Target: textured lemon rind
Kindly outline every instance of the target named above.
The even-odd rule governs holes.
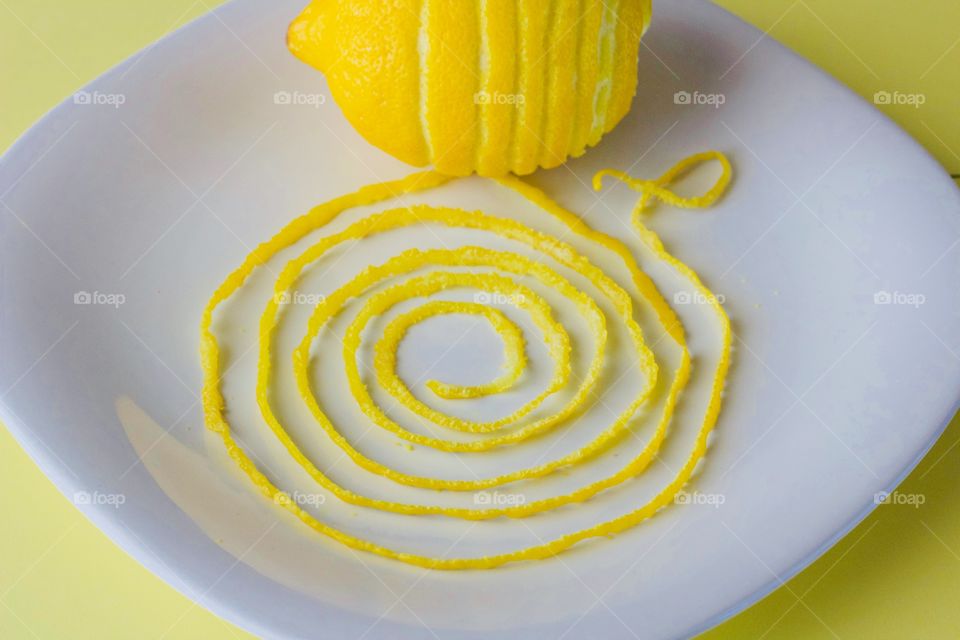
[[[204,376],[202,399],[207,425],[222,438],[229,454],[262,492],[314,529],[350,547],[419,566],[437,569],[489,569],[509,562],[550,557],[588,538],[611,535],[637,524],[671,502],[690,477],[704,453],[719,412],[723,383],[729,364],[731,330],[728,318],[718,302],[691,269],[668,254],[657,236],[639,222],[639,215],[653,197],[685,206],[701,206],[718,198],[729,181],[729,163],[722,157],[723,176],[709,193],[698,199],[681,199],[665,189],[666,183],[695,164],[717,157],[704,153],[682,163],[655,181],[638,181],[622,174],[617,175],[645,193],[633,214],[643,240],[656,255],[688,279],[708,301],[721,327],[722,354],[715,370],[708,406],[691,452],[672,480],[651,500],[629,513],[538,545],[503,554],[471,558],[435,558],[394,550],[347,533],[320,521],[291,500],[282,500],[285,495],[266,477],[234,439],[225,416],[225,403],[220,388],[220,349],[211,328],[215,309],[241,286],[256,268],[315,229],[321,228],[346,209],[437,186],[450,179],[432,172],[416,174],[403,180],[366,187],[356,193],[336,199],[291,222],[269,241],[262,244],[216,289],[201,319],[201,360]],[[528,198],[567,226],[570,232],[584,236],[620,256],[632,275],[634,285],[653,310],[667,333],[681,348],[683,358],[670,387],[662,419],[642,452],[614,475],[566,495],[508,508],[479,510],[388,503],[359,496],[330,482],[333,493],[349,502],[408,514],[433,514],[473,519],[484,519],[506,515],[517,518],[586,499],[639,473],[648,465],[664,437],[677,397],[688,379],[691,365],[682,327],[673,312],[621,242],[587,227],[576,215],[560,207],[539,190],[509,176],[499,182]],[[272,313],[261,317],[261,357],[273,326]],[[310,464],[284,432],[277,434],[293,446],[292,454],[306,469]],[[276,287],[284,292],[294,279]]]
[[[414,166],[432,164],[435,170],[450,175],[526,175],[539,168],[552,168],[584,153],[622,120],[630,108],[637,86],[636,66],[640,40],[650,21],[650,0],[391,0],[380,1],[314,0],[290,25],[287,38],[289,49],[300,59],[325,72],[332,95],[356,130],[373,145]]]

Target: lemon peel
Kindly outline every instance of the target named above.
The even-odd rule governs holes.
[[[730,361],[731,327],[724,310],[693,270],[669,254],[656,234],[641,224],[639,215],[652,197],[679,206],[696,207],[717,199],[729,183],[730,169],[721,153],[682,162],[655,181],[641,181],[622,174],[613,174],[644,193],[633,214],[642,241],[659,258],[683,275],[708,303],[721,327],[722,351],[713,376],[709,400],[691,452],[673,478],[649,501],[626,514],[538,545],[492,556],[459,558],[430,557],[397,550],[358,537],[322,522],[291,500],[279,500],[285,494],[269,480],[232,436],[220,387],[220,348],[211,326],[216,308],[242,286],[250,274],[279,252],[335,219],[343,210],[442,185],[450,179],[434,172],[418,173],[401,180],[369,186],[319,206],[288,224],[269,240],[259,246],[218,287],[205,308],[201,320],[201,363],[204,379],[202,399],[207,427],[220,435],[229,454],[260,491],[315,530],[354,549],[433,569],[490,569],[509,562],[550,557],[588,538],[612,535],[637,524],[671,502],[687,482],[706,451],[707,439],[719,415],[723,385]],[[412,515],[432,514],[467,519],[489,519],[503,516],[522,517],[585,500],[642,472],[654,457],[663,441],[677,400],[690,375],[691,363],[682,324],[646,274],[639,268],[628,248],[617,240],[592,229],[537,188],[509,176],[498,181],[541,207],[573,232],[606,248],[621,258],[641,296],[650,305],[665,331],[681,349],[682,358],[668,391],[662,415],[654,433],[641,452],[616,473],[568,494],[503,508],[465,509],[389,502],[358,495],[326,479],[301,452],[277,422],[275,432],[293,456],[313,477],[338,497],[352,504]],[[523,256],[474,247],[462,249],[406,252],[383,264],[363,271],[371,281],[380,275],[404,275],[406,267],[418,264],[461,264],[493,259],[493,265],[510,273],[509,259]],[[478,277],[473,283],[489,290],[519,293],[510,278],[491,273],[439,272],[406,279],[374,303],[367,301],[372,313],[384,310],[410,292],[444,289],[464,274]],[[469,218],[473,228],[531,239],[534,247],[549,253],[549,248],[567,250],[563,243],[508,219],[454,209],[436,208],[457,226]],[[682,198],[665,189],[670,180],[692,166],[711,159],[720,159],[724,171],[716,185],[702,198]],[[394,353],[405,327],[428,316],[451,311],[476,313],[498,319],[497,313],[480,312],[468,303],[451,303],[396,317],[380,342],[382,353]],[[260,387],[264,377],[269,380],[269,364],[263,368],[263,355],[270,361],[270,335],[275,324],[276,295],[261,318],[261,365],[258,375],[258,400],[266,400],[266,389]],[[295,283],[301,265],[289,266],[325,244],[325,237],[285,267],[274,289],[281,294]],[[361,226],[379,213],[358,222],[352,231],[369,231],[397,217],[398,210],[391,211],[392,218],[382,217],[365,227]],[[380,359],[378,375],[391,374],[394,361],[391,355]],[[506,345],[512,339],[508,323],[493,321]],[[314,309],[315,318],[331,311],[326,307],[329,297]],[[298,349],[294,357],[295,366],[301,366],[309,355]],[[513,376],[517,366],[507,366],[508,378]],[[566,257],[574,265],[580,257],[574,254]],[[344,299],[353,291],[348,283]],[[588,274],[601,280],[601,272]],[[348,360],[356,362],[355,352]]]
[[[503,341],[505,360],[503,373],[493,381],[480,385],[462,385],[447,383],[434,379],[428,380],[425,386],[439,397],[446,399],[464,399],[481,397],[506,391],[522,376],[527,362],[522,330],[499,309],[476,303],[439,300],[430,302],[398,316],[385,328],[384,334],[375,346],[378,380],[381,386],[389,389],[391,385],[404,385],[395,370],[399,344],[412,326],[431,317],[449,314],[469,314],[485,317]]]
[[[640,192],[641,196],[633,211],[634,223],[639,225],[638,215],[648,210],[654,198],[677,208],[703,208],[711,205],[721,197],[728,187],[732,174],[732,168],[729,161],[723,153],[713,150],[692,155],[679,162],[655,180],[637,179],[621,171],[613,169],[605,169],[596,173],[592,181],[594,190],[599,191],[602,187],[603,177],[610,176],[617,178],[633,189]],[[702,164],[712,160],[717,161],[721,167],[721,174],[713,186],[701,196],[687,197],[679,196],[665,187],[681,176]]]
[[[395,372],[397,336],[388,328],[375,348],[374,370],[382,386],[402,405],[435,424],[459,431],[477,433],[491,432],[515,423],[534,409],[547,397],[563,387],[570,377],[570,340],[562,326],[553,319],[549,306],[541,297],[507,278],[493,274],[454,273],[440,271],[394,286],[372,297],[357,315],[344,336],[344,357],[349,382],[355,398],[368,417],[403,438],[444,450],[480,451],[524,439],[560,422],[567,413],[542,423],[544,428],[529,428],[501,440],[494,439],[478,444],[451,445],[442,441],[413,436],[391,421],[377,409],[361,380],[355,356],[361,345],[361,332],[372,318],[383,313],[392,305],[414,296],[427,296],[452,287],[471,287],[506,296],[515,296],[524,301],[520,306],[530,311],[538,327],[544,332],[548,349],[556,364],[553,379],[545,391],[508,416],[489,423],[477,423],[445,415],[417,400]],[[321,323],[312,321],[309,330],[300,347],[297,374],[303,376],[302,388],[310,388],[303,365],[309,355],[309,345]],[[440,263],[459,266],[479,263],[466,256],[470,249],[445,253],[446,261],[441,258]],[[605,337],[606,331],[601,315],[586,298],[587,310],[594,316],[594,331]],[[489,266],[500,257],[506,259],[512,256],[482,250]],[[498,329],[506,343],[510,337]],[[574,411],[575,403],[571,400],[569,411]],[[425,261],[415,260],[410,263],[422,265]],[[602,356],[593,358],[595,362],[602,362]],[[581,384],[585,394],[590,386]],[[418,251],[409,257],[423,255]],[[597,351],[602,354],[602,342]]]
[[[528,174],[540,167],[555,167],[599,142],[627,113],[636,90],[639,43],[651,20],[651,0],[364,0],[313,0],[288,27],[287,46],[296,57],[324,73],[332,96],[356,131],[373,145],[414,166],[431,166],[441,173],[460,176],[475,173],[491,177]]]

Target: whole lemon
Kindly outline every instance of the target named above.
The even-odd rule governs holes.
[[[636,89],[639,40],[650,22],[651,0],[313,0],[289,27],[288,46],[296,56],[325,73],[332,95],[356,130],[373,145],[414,166],[432,165],[437,171],[451,175],[525,175],[540,167],[555,167],[598,143],[627,113]]]

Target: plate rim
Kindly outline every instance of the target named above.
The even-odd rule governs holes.
[[[0,420],[21,447],[60,493],[90,522],[104,533],[120,549],[187,599],[246,631],[264,637],[271,637],[275,630],[262,624],[255,615],[238,606],[219,592],[202,593],[199,601],[185,589],[202,586],[191,575],[182,575],[167,567],[158,555],[130,531],[93,505],[77,504],[69,500],[70,493],[83,490],[82,481],[70,478],[54,455],[44,451],[43,445],[11,409],[0,398]],[[48,110],[17,137],[0,157],[0,170],[12,170],[12,182],[0,185],[0,193],[4,193],[18,183],[52,148],[33,151],[35,140],[42,139],[73,106],[70,96],[94,87],[123,68],[133,64],[156,47],[220,19],[216,12],[242,5],[246,0],[227,0],[150,43],[91,79]],[[755,49],[779,51],[778,55],[785,55],[874,112],[879,121],[902,135],[904,144],[912,145],[955,191],[960,189],[945,167],[922,145],[891,117],[828,72],[727,9],[708,0],[687,0],[697,5],[697,11],[713,11],[761,36]],[[869,501],[832,534],[788,568],[730,606],[685,631],[684,637],[695,637],[719,625],[755,605],[810,566],[866,519],[878,506],[876,501]],[[939,440],[960,409],[960,389],[957,389],[953,405],[925,444],[903,467],[883,491],[891,492],[906,479]]]

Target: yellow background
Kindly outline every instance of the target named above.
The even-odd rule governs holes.
[[[955,420],[933,450],[905,482],[902,491],[926,495],[923,507],[884,505],[817,562],[760,603],[704,636],[712,640],[735,638],[960,638],[960,446],[960,420]],[[117,548],[95,528],[44,477],[8,433],[0,427],[0,510],[0,639],[94,638],[245,638],[249,636],[187,600]],[[926,0],[906,4],[901,0],[719,0],[721,4],[805,56],[869,99],[878,90],[925,94],[925,105],[884,107],[888,113],[927,147],[952,174],[960,174],[960,6],[957,0]],[[0,151],[4,149],[48,109],[111,66],[218,3],[209,0],[0,0]]]

